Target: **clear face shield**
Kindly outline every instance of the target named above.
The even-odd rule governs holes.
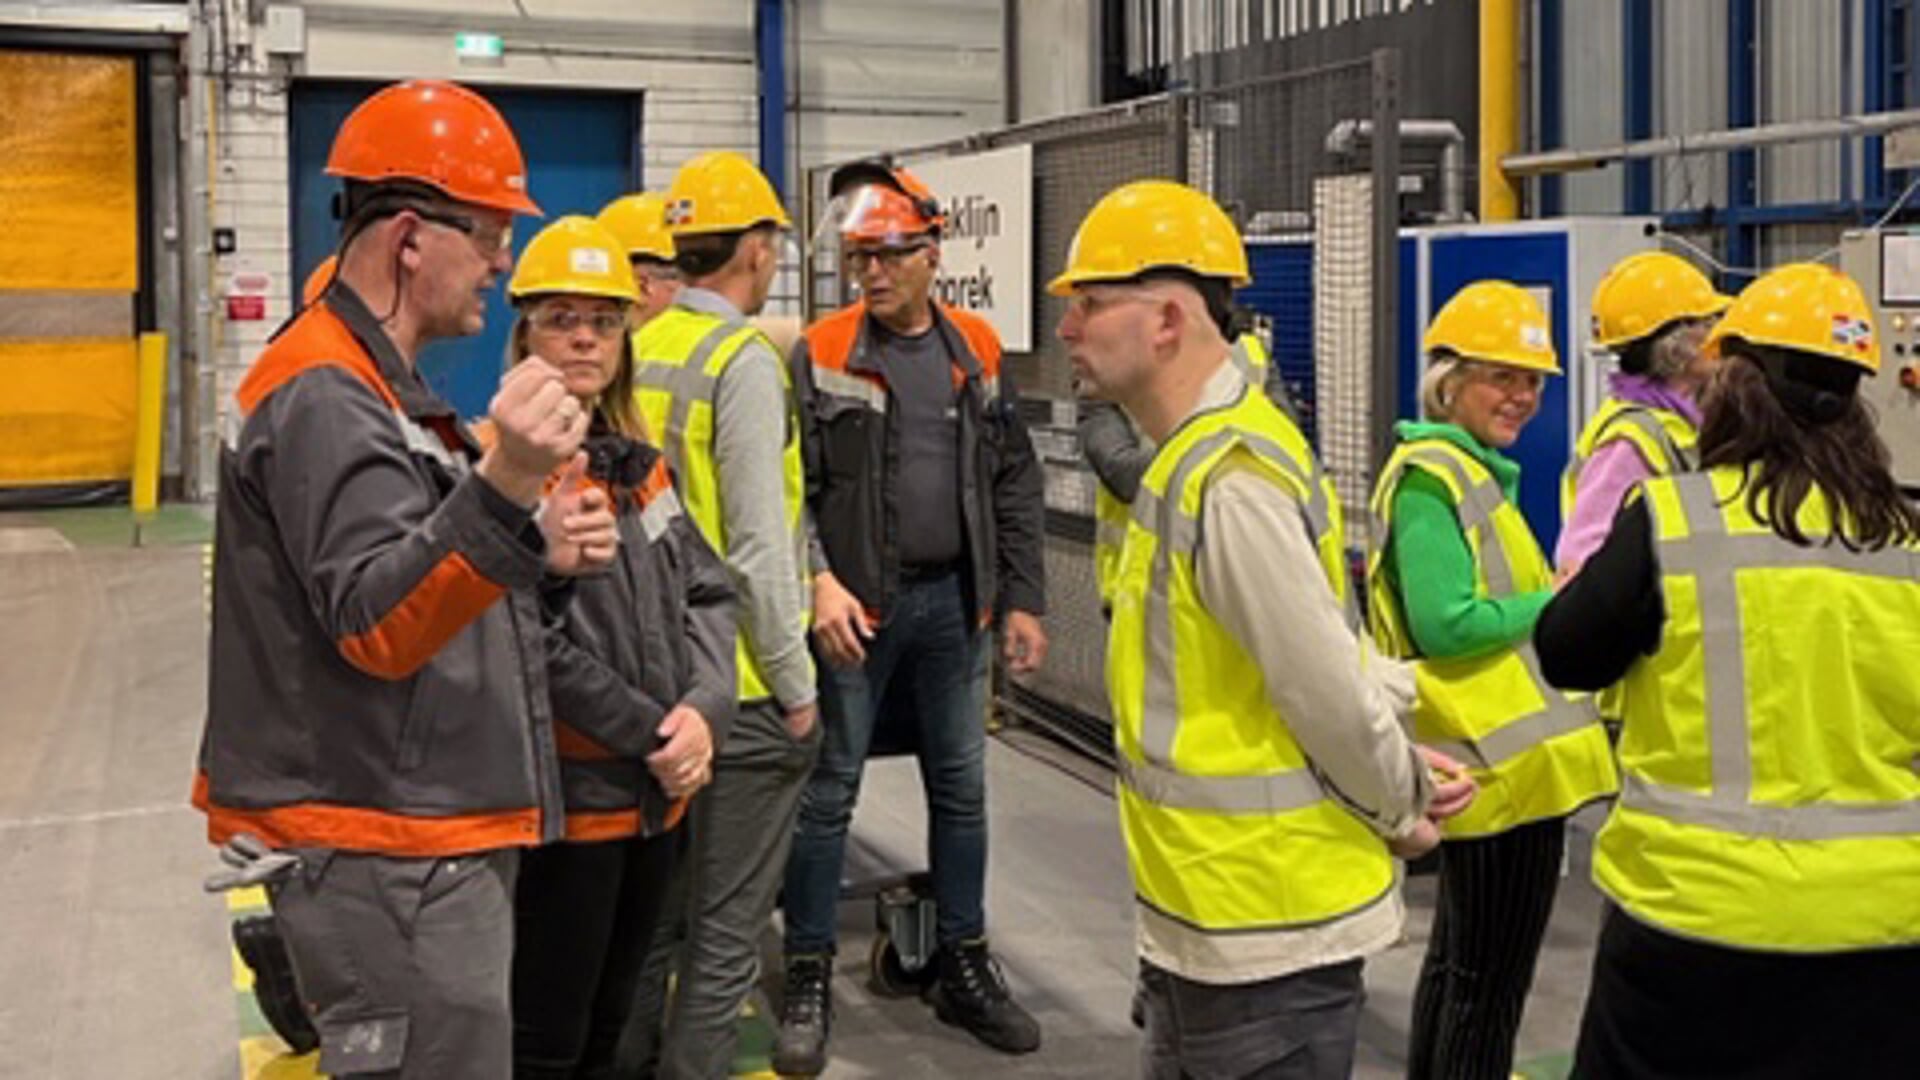
[[[855,250],[877,252],[883,257],[917,250],[933,243],[933,223],[924,218],[915,200],[885,185],[874,183],[849,189],[830,201],[807,242],[808,255],[816,260],[816,265],[830,264],[856,277],[855,269],[846,263]]]

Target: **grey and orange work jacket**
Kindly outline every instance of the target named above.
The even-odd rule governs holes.
[[[399,856],[442,856],[558,840],[563,817],[547,676],[546,631],[539,593],[545,547],[529,512],[502,497],[472,471],[481,450],[452,410],[408,367],[363,301],[338,281],[320,302],[303,311],[269,344],[237,389],[237,427],[222,447],[217,512],[208,711],[193,794],[215,844],[246,831],[277,847],[339,849]]]
[[[899,587],[901,565],[894,532],[899,514],[912,511],[912,493],[898,490],[899,419],[882,364],[871,346],[866,305],[857,301],[809,325],[790,358],[800,424],[807,496],[814,532],[809,554],[813,573],[830,569],[876,621],[886,618]],[[1001,344],[990,323],[970,312],[935,304],[934,325],[949,351],[955,388],[966,591],[982,628],[1013,610],[1045,615],[1044,476],[1023,418],[1011,373],[1003,370]]]
[[[721,746],[736,711],[735,591],[727,568],[680,505],[665,456],[659,449],[610,431],[595,430],[587,439],[588,480],[608,492],[621,536],[616,561],[606,572],[578,578],[548,635],[549,679],[566,809],[566,840],[588,842],[658,834],[677,825],[687,800],[670,800],[648,769],[644,758],[662,744],[657,732],[666,715],[679,703],[695,708],[708,724],[715,748]]]

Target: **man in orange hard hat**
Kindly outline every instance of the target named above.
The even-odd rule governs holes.
[[[936,923],[929,996],[938,1016],[1007,1054],[1035,1051],[1042,1040],[1038,1023],[1013,997],[988,948],[984,907],[987,844],[984,719],[993,628],[1002,630],[1009,669],[1022,674],[1037,669],[1045,652],[1042,476],[994,330],[982,316],[935,302],[932,291],[944,218],[931,191],[910,172],[867,161],[837,171],[831,186],[841,212],[830,216],[847,272],[861,287],[861,300],[810,325],[792,358],[813,523],[814,636],[820,655],[825,742],[803,797],[784,890],[787,990],[772,1064],[782,1075],[814,1075],[823,1068],[831,1016],[830,971],[836,940],[835,910],[847,832],[872,738],[881,724],[910,725],[926,788]],[[912,714],[881,716],[883,701],[911,698]]]
[[[558,839],[563,819],[544,670],[542,574],[576,574],[610,563],[618,536],[603,495],[557,491],[538,509],[548,475],[574,461],[589,421],[552,365],[534,356],[512,368],[489,410],[498,440],[485,453],[415,369],[420,349],[433,340],[479,332],[486,293],[510,266],[509,231],[514,214],[535,214],[520,150],[506,122],[479,94],[445,81],[390,85],[362,103],[338,131],[326,171],[345,180],[337,271],[324,292],[272,340],[236,391],[234,433],[221,454],[208,710],[193,797],[232,871],[209,887],[265,881],[329,1076],[508,1078],[510,1073],[509,977],[517,848]]]

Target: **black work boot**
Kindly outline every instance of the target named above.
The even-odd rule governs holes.
[[[1034,1017],[1012,1000],[1003,975],[996,960],[990,954],[984,938],[941,949],[937,957],[938,977],[928,994],[941,1021],[964,1028],[987,1045],[1010,1054],[1028,1053],[1040,1048],[1041,1031]]]
[[[785,986],[779,1017],[780,1021],[771,1059],[773,1071],[783,1077],[812,1077],[823,1071],[826,1061],[826,1046],[831,1023],[832,1004],[830,989],[833,958],[829,955],[801,955],[787,958]]]

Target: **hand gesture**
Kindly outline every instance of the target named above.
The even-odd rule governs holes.
[[[1435,792],[1426,814],[1434,821],[1444,820],[1458,814],[1469,806],[1477,791],[1477,785],[1464,766],[1447,755],[1425,746],[1416,747],[1431,770],[1435,784]]]
[[[1010,673],[1018,675],[1030,674],[1041,666],[1048,650],[1048,638],[1038,618],[1031,613],[1015,610],[1008,612],[1003,629],[1004,644],[1003,657]]]
[[[530,356],[507,371],[488,411],[498,440],[478,465],[479,474],[506,497],[526,507],[534,504],[547,477],[571,458],[583,441],[591,420],[589,412],[566,388],[559,370],[537,356]]]
[[[710,729],[704,717],[697,709],[683,703],[675,706],[662,721],[658,731],[665,744],[646,758],[647,768],[671,799],[690,797],[711,780],[712,743]]]
[[[619,536],[611,503],[605,490],[585,480],[587,457],[585,451],[577,451],[562,473],[541,512],[539,526],[547,543],[546,565],[555,574],[573,576],[596,572],[610,565],[617,551]]]
[[[841,584],[831,572],[822,572],[814,578],[814,633],[828,660],[837,667],[854,668],[863,663],[866,657],[863,642],[873,639],[874,630],[859,599]]]

